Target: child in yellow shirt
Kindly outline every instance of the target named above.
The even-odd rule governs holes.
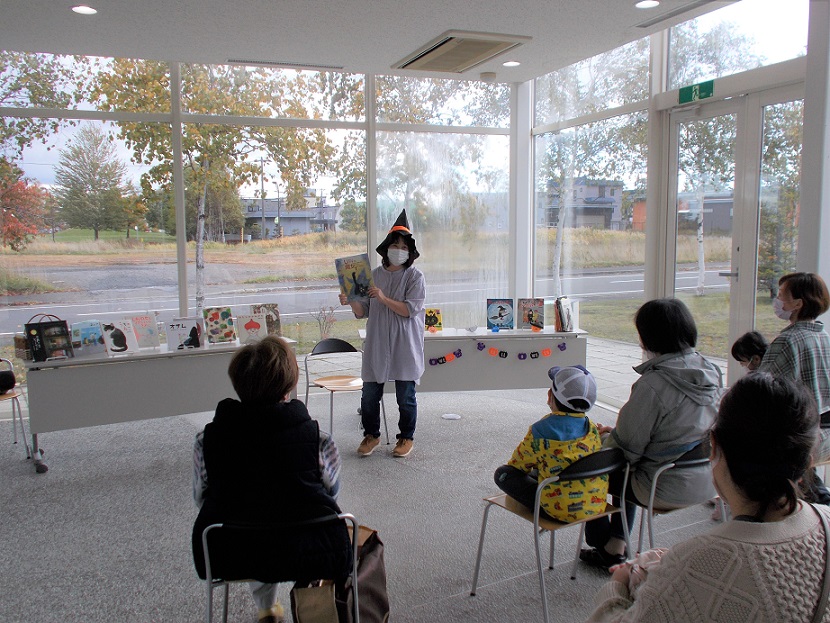
[[[506,465],[499,467],[494,474],[495,483],[503,491],[529,508],[533,508],[538,483],[558,473],[582,457],[600,450],[602,443],[597,427],[585,414],[595,403],[597,391],[595,379],[584,366],[552,367],[548,372],[552,385],[548,392],[548,405],[552,412],[532,425]],[[607,488],[607,475],[588,479],[553,483],[544,489],[541,499],[541,510],[550,517],[561,522],[572,522],[604,511],[606,506]]]

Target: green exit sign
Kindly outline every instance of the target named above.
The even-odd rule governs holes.
[[[698,84],[685,87],[679,89],[679,104],[684,104],[712,97],[714,90],[714,80],[709,80],[711,81],[702,82]]]

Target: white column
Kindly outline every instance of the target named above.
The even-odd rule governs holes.
[[[533,290],[532,274],[533,244],[535,233],[533,178],[533,141],[531,133],[533,121],[534,91],[534,81],[514,84],[511,89],[510,176],[509,205],[509,218],[511,270],[509,276],[509,295],[520,298],[530,297]]]
[[[828,103],[830,92],[830,5],[827,0],[810,0],[807,66],[805,84],[803,149],[797,268],[802,271],[819,273],[826,281],[830,281],[830,253],[822,253],[822,248],[830,243],[830,132],[830,107]]]

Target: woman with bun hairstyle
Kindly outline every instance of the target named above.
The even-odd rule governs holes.
[[[612,568],[612,580],[599,591],[590,622],[689,623],[719,623],[830,622],[823,591],[830,582],[828,571],[828,521],[830,509],[801,501],[798,483],[810,466],[818,429],[818,415],[813,398],[801,383],[755,371],[740,379],[723,398],[710,436],[713,481],[718,493],[730,506],[733,518],[706,533],[674,546],[649,567],[643,580],[643,572],[630,561]],[[631,592],[631,579],[636,579],[636,591]]]

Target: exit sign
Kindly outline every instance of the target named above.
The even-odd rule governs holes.
[[[711,81],[702,82],[698,84],[685,87],[679,89],[679,104],[684,104],[712,97],[714,90],[714,80],[709,80]]]

